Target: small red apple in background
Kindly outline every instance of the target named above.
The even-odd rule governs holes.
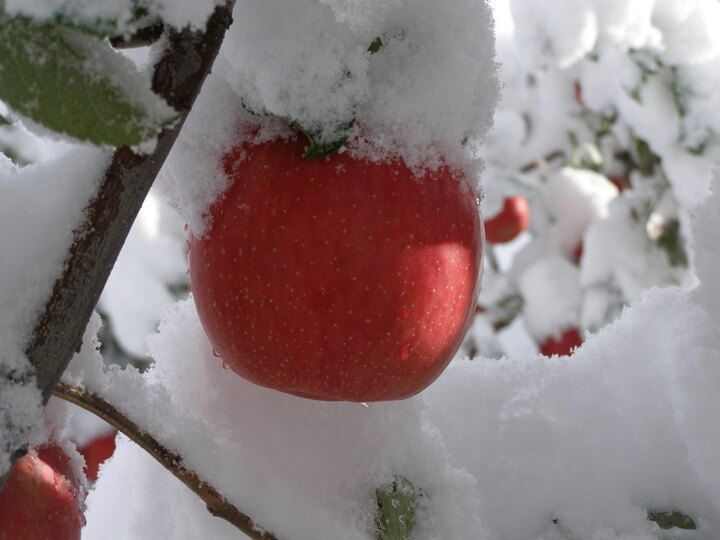
[[[582,257],[584,249],[583,241],[581,240],[575,247],[573,250],[572,254],[572,258],[573,262],[580,264],[579,263]]]
[[[578,329],[576,328],[568,328],[558,338],[552,337],[547,338],[540,346],[540,352],[546,356],[556,355],[565,356],[569,356],[575,348],[579,347],[583,343],[583,339]]]
[[[632,187],[630,182],[627,176],[623,175],[611,175],[607,176],[608,180],[614,184],[618,189],[619,192],[622,192]]]
[[[0,539],[25,540],[79,540],[85,520],[80,508],[86,495],[81,481],[74,475],[69,457],[56,445],[46,445],[36,450],[31,448],[28,453],[17,461],[0,493]]]
[[[481,222],[475,192],[447,168],[417,177],[403,162],[380,163],[355,159],[343,153],[312,161],[303,159],[304,142],[277,140],[247,148],[248,158],[242,162],[239,149],[225,156],[225,170],[235,181],[223,200],[212,207],[213,226],[204,238],[189,237],[189,269],[193,295],[201,321],[211,343],[225,365],[252,382],[306,398],[365,402],[402,399],[418,393],[439,376],[460,346],[475,312],[482,253]]]
[[[88,480],[91,482],[97,481],[98,473],[100,465],[112,456],[115,450],[115,445],[116,431],[112,431],[96,437],[86,444],[78,449],[85,459],[86,464],[85,471]]]
[[[502,210],[497,214],[491,218],[486,220],[484,225],[486,242],[494,244],[507,243],[516,238],[529,227],[530,219],[530,206],[527,198],[521,195],[505,198]]]
[[[584,106],[583,93],[581,83],[575,79],[573,82],[573,97],[576,104],[580,106]]]

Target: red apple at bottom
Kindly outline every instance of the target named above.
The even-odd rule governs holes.
[[[505,198],[503,207],[501,211],[490,219],[486,219],[484,224],[485,236],[486,242],[494,244],[507,243],[517,238],[520,234],[528,229],[530,222],[530,206],[527,198],[521,195]]]
[[[84,489],[79,480],[73,473],[69,458],[55,445],[29,450],[28,454],[17,460],[0,494],[0,540],[79,540],[85,521],[81,508],[85,495]]]
[[[364,402],[404,399],[421,391],[439,376],[460,346],[474,315],[482,256],[481,222],[475,191],[447,167],[417,176],[401,161],[381,163],[352,158],[346,152],[311,161],[303,159],[303,142],[279,140],[245,148],[246,160],[239,148],[225,156],[225,170],[234,182],[222,201],[211,207],[212,227],[204,238],[189,237],[189,276],[198,314],[212,346],[225,365],[253,383],[307,398]]]
[[[92,439],[89,443],[77,449],[85,459],[86,464],[85,471],[87,478],[90,482],[95,482],[97,479],[100,465],[112,456],[115,450],[115,446],[116,430],[110,432]]]
[[[573,350],[578,347],[583,343],[583,339],[578,329],[576,328],[567,328],[558,338],[552,337],[547,338],[540,346],[540,351],[543,355],[548,356],[556,355],[565,356],[571,355]]]

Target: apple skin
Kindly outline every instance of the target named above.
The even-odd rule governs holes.
[[[28,454],[17,460],[0,494],[0,540],[81,540],[81,530],[85,523],[85,519],[81,509],[85,494],[81,481],[73,475],[69,457],[54,445],[29,450]]]
[[[485,238],[488,243],[497,244],[506,243],[510,242],[516,238],[523,232],[528,229],[530,221],[530,206],[527,198],[521,195],[517,195],[505,199],[502,210],[497,214],[491,218],[485,221]]]
[[[582,239],[575,247],[572,252],[572,261],[577,264],[579,264],[583,254],[584,250],[584,247]]]
[[[112,456],[115,450],[115,444],[116,430],[97,437],[78,449],[85,459],[86,464],[85,471],[87,479],[91,482],[96,482],[98,475],[100,465]]]
[[[241,160],[241,148],[226,154],[223,166],[234,182],[223,200],[212,206],[213,225],[204,238],[189,235],[189,269],[191,286],[199,317],[212,346],[225,365],[251,382],[310,399],[367,402],[404,399],[421,391],[441,374],[460,346],[474,315],[482,264],[483,234],[476,192],[447,167],[418,177],[402,162],[379,163],[354,159],[343,153],[312,161],[303,159],[303,142],[278,140],[247,148],[247,160]]]
[[[540,351],[543,355],[548,356],[556,355],[565,356],[571,355],[573,350],[578,347],[583,343],[583,339],[578,329],[576,328],[567,328],[557,339],[553,337],[547,338],[540,346]]]

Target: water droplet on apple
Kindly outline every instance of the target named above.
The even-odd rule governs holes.
[[[222,364],[223,369],[229,369],[230,367],[230,365],[224,360],[223,359]]]
[[[212,353],[214,357],[219,358],[222,356],[217,352],[215,348],[212,348]]]

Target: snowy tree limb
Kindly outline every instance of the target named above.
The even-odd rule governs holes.
[[[127,147],[117,148],[101,182],[97,195],[86,207],[86,220],[74,233],[74,241],[67,255],[63,272],[54,283],[51,295],[34,326],[32,337],[24,350],[34,369],[37,383],[45,403],[74,353],[80,348],[84,331],[130,228],[154,180],[179,133],[205,78],[210,71],[227,29],[231,25],[234,0],[226,0],[209,18],[205,31],[167,29],[167,45],[162,56],[155,66],[152,88],[181,114],[177,123],[159,133],[154,151],[149,154],[140,154]],[[13,461],[25,452],[20,448],[15,452]],[[0,478],[0,487],[5,479]]]
[[[231,22],[231,2],[218,8],[209,21],[206,32],[170,31],[166,53],[156,65],[152,89],[183,114],[181,118],[172,128],[163,131],[158,137],[156,148],[150,155],[139,154],[127,147],[117,149],[103,179],[97,197],[88,205],[86,222],[75,232],[75,239],[66,260],[65,270],[55,283],[51,296],[35,326],[32,339],[25,351],[35,369],[38,385],[46,401],[75,351],[79,350],[83,333],[129,230],[154,180],[180,131],[182,124],[196,97],[219,49],[225,30]]]
[[[276,540],[275,536],[258,528],[249,516],[241,512],[224,498],[213,486],[200,479],[197,474],[182,465],[182,457],[164,447],[152,435],[141,430],[137,424],[99,396],[60,381],[53,389],[54,395],[79,406],[93,413],[107,422],[127,436],[147,452],[202,499],[210,513],[227,521],[239,529],[251,538],[258,540]]]

